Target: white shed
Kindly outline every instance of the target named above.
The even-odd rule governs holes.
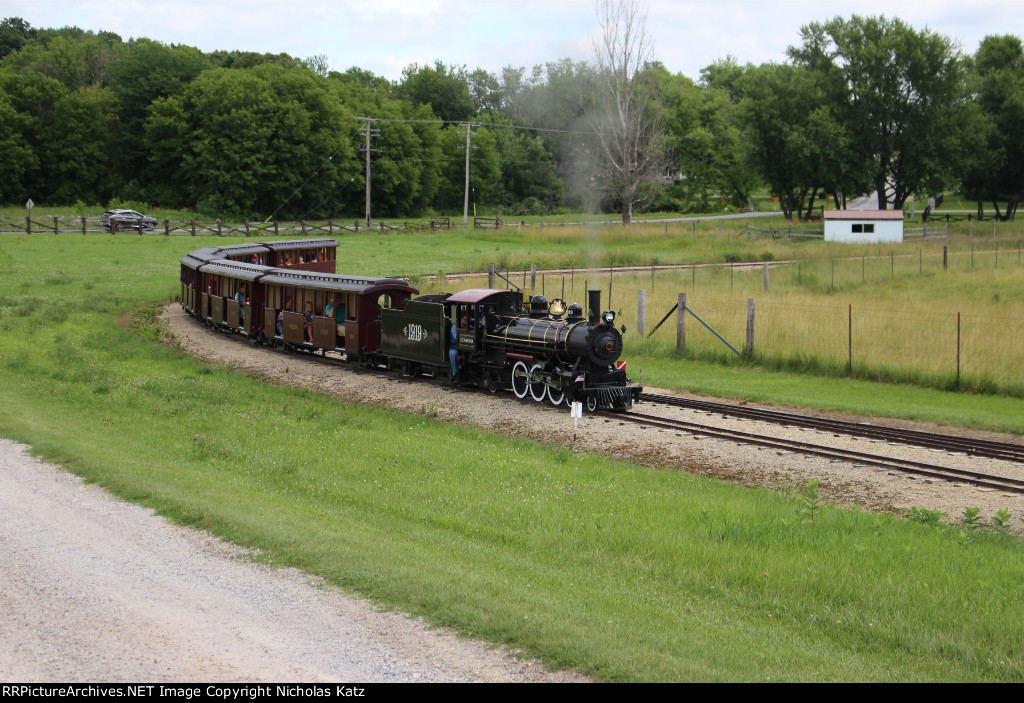
[[[824,224],[824,241],[858,243],[903,242],[903,210],[825,210],[823,214]]]

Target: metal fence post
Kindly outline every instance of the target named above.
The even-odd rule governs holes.
[[[642,336],[645,332],[646,299],[646,289],[638,289],[638,306],[637,329],[638,333]]]
[[[848,372],[852,374],[852,302],[848,308]]]
[[[960,360],[961,338],[961,313],[958,311],[957,318],[957,343],[956,366],[956,380],[955,387],[959,390],[960,380]]]
[[[682,351],[685,346],[685,323],[686,301],[686,293],[678,293],[678,300],[677,327],[677,350]]]
[[[746,354],[749,356],[753,354],[754,344],[754,330],[755,308],[755,298],[748,298],[748,304],[746,330]]]

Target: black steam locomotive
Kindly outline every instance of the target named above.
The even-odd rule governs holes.
[[[435,374],[447,361],[452,379],[489,388],[492,392],[510,387],[519,398],[529,397],[559,405],[568,398],[585,402],[590,410],[599,408],[628,409],[639,397],[641,387],[628,381],[623,363],[617,364],[623,350],[621,333],[615,328],[615,312],[585,316],[580,305],[565,306],[559,298],[550,302],[543,296],[533,296],[526,310],[520,290],[472,289],[453,294],[424,296],[408,301],[402,309],[381,310],[381,355],[389,365],[413,376],[422,373],[425,366]],[[600,291],[591,291],[591,311],[599,309]]]
[[[559,405],[570,399],[584,402],[589,409],[629,409],[643,390],[626,377],[621,338],[612,310],[595,315],[600,308],[600,291],[590,291],[587,316],[581,307],[535,295],[527,305],[520,289],[471,289],[457,293],[414,297],[418,291],[402,279],[335,274],[337,242],[332,239],[269,242],[200,249],[181,259],[182,305],[188,313],[212,327],[240,333],[259,343],[296,350],[336,354],[347,361],[371,367],[384,366],[411,376],[426,376],[498,390],[510,388],[518,397]]]

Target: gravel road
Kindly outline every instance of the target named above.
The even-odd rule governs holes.
[[[24,446],[0,438],[0,681],[37,682],[162,681],[265,682],[293,681],[404,682],[427,681],[470,682],[583,681],[569,672],[547,672],[540,666],[394,613],[379,612],[367,603],[344,595],[295,570],[272,569],[248,559],[244,551],[195,530],[170,525],[150,510],[118,500],[67,472],[26,455]]]

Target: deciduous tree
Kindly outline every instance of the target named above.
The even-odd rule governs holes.
[[[221,216],[268,216],[278,210],[281,218],[302,216],[358,174],[352,142],[357,125],[353,115],[345,109],[323,79],[302,68],[287,68],[271,63],[247,70],[215,69],[203,72],[178,95],[156,101],[146,127],[148,141],[154,147],[152,156],[157,170],[166,174],[171,186],[181,191],[186,199],[206,214]]]
[[[436,116],[445,121],[456,121],[467,120],[475,115],[476,109],[469,87],[468,77],[464,66],[447,66],[439,60],[432,66],[413,64],[403,69],[403,79],[395,89],[397,94],[417,104],[429,105]]]
[[[655,104],[655,87],[652,73],[646,70],[654,61],[653,40],[646,30],[646,7],[635,0],[600,0],[596,6],[601,35],[594,45],[598,84],[597,103],[589,112],[591,124],[598,134],[603,166],[598,180],[605,191],[621,208],[623,225],[630,224],[634,212],[642,209],[653,200],[664,171],[665,128]]]
[[[983,201],[987,199],[992,202],[998,216],[1008,220],[1014,217],[1018,204],[1024,197],[1024,48],[1019,36],[987,36],[980,45],[974,61],[974,88],[983,126],[984,148],[975,151],[973,163],[964,180],[965,189],[977,199],[980,217]],[[1006,210],[1000,213],[999,200],[1007,201]]]
[[[852,155],[850,134],[837,115],[835,106],[827,99],[828,93],[820,75],[804,67],[785,64],[766,64],[748,70],[740,82],[743,96],[740,105],[740,114],[746,129],[750,157],[775,195],[779,197],[781,209],[786,217],[809,218],[820,198],[851,188],[859,191],[862,185],[853,180],[859,171]]]
[[[965,60],[952,40],[927,30],[917,31],[896,18],[853,16],[849,21],[838,17],[826,23],[812,23],[802,28],[803,46],[788,49],[796,63],[826,78],[826,84],[834,90],[825,100],[840,107],[837,117],[849,133],[851,146],[863,164],[870,164],[870,182],[878,193],[878,207],[899,209],[911,194],[939,192],[956,181],[967,147],[967,133],[957,131],[968,117]]]

